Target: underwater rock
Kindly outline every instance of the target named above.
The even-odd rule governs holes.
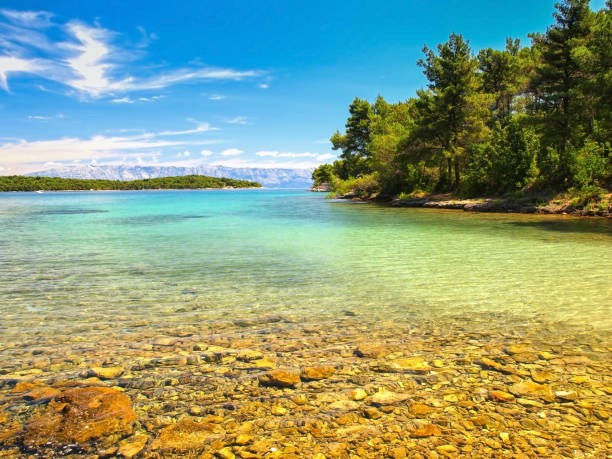
[[[136,419],[130,398],[117,389],[102,387],[81,387],[64,390],[54,401],[49,403],[46,412],[30,421],[25,427],[24,444],[29,447],[34,447],[46,444],[63,444],[82,443],[117,433],[127,434],[131,433],[133,424]]]

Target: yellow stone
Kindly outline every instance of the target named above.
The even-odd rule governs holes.
[[[123,456],[127,458],[131,458],[137,455],[141,451],[142,451],[149,439],[149,436],[145,434],[138,434],[124,440],[119,443],[118,454]]]
[[[235,442],[235,444],[240,445],[245,445],[251,442],[253,437],[249,435],[245,434],[239,434],[236,439]]]
[[[114,367],[92,367],[89,372],[89,376],[93,376],[97,377],[101,379],[113,379],[121,375],[124,371],[123,367],[116,366]]]
[[[221,459],[234,459],[235,457],[234,453],[232,452],[231,448],[227,447],[225,447],[215,453],[216,456]]]

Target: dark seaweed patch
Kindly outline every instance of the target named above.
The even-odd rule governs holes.
[[[166,215],[150,215],[138,216],[115,219],[111,220],[115,223],[123,225],[152,225],[179,222],[188,219],[192,219],[207,218],[207,216],[201,215],[178,215],[168,214]]]
[[[107,210],[89,209],[51,209],[49,210],[45,210],[34,213],[37,215],[67,215],[88,214],[93,214],[104,213],[108,212]]]

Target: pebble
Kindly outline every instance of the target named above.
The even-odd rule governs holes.
[[[425,424],[410,433],[411,437],[416,438],[424,438],[434,436],[441,436],[442,434],[440,430],[436,425],[432,424]]]
[[[111,367],[94,367],[90,368],[88,376],[92,377],[97,377],[105,380],[110,379],[114,379],[122,375],[124,371],[124,367],[115,366]]]
[[[360,401],[366,398],[367,396],[367,392],[361,388],[357,388],[352,390],[350,395],[352,400],[355,401]]]

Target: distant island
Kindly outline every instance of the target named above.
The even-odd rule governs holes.
[[[179,176],[133,180],[129,181],[94,179],[80,179],[53,177],[27,176],[0,176],[0,192],[21,191],[75,191],[98,190],[148,190],[171,189],[211,189],[234,188],[261,188],[261,184],[256,182],[226,178],[221,178],[198,175]]]

